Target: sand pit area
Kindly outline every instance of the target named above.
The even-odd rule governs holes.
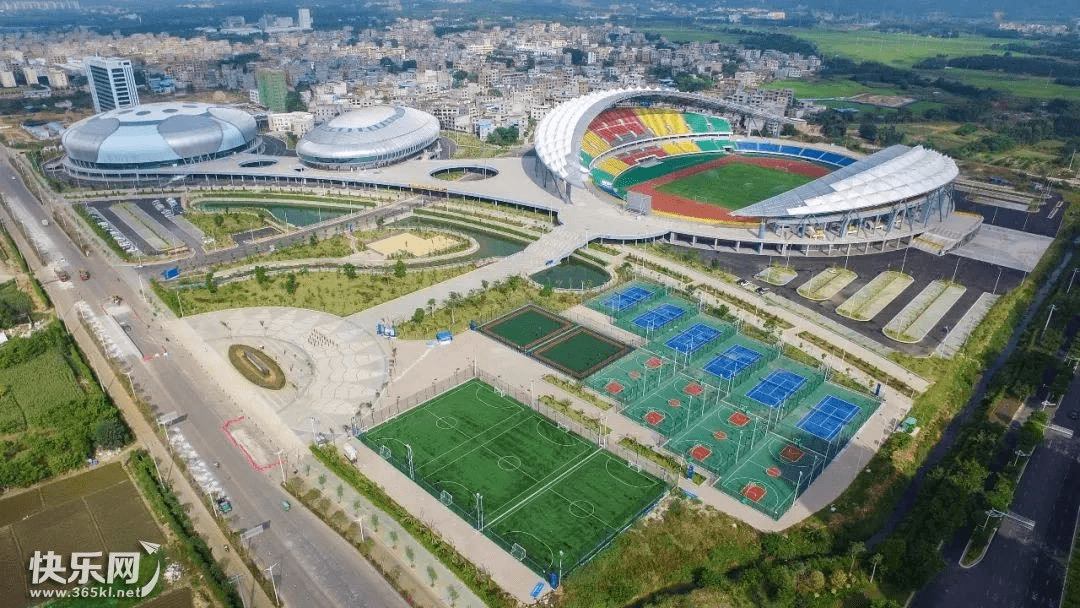
[[[441,235],[435,235],[429,238],[424,238],[408,231],[367,244],[367,248],[387,257],[403,252],[419,257],[453,246],[456,242],[452,237]]]

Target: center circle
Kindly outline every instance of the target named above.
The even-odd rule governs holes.
[[[569,506],[569,511],[572,516],[579,518],[586,518],[592,516],[595,511],[595,505],[587,500],[578,500],[572,502]]]
[[[515,455],[511,455],[509,456],[503,456],[499,458],[497,464],[500,469],[506,471],[511,471],[520,469],[522,463],[519,457]]]

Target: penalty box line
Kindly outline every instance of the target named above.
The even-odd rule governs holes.
[[[562,479],[579,468],[597,454],[603,451],[599,448],[595,448],[590,454],[580,460],[574,465],[561,474],[514,505],[509,508],[493,520],[485,522],[485,528],[490,528],[502,519],[519,509]]]

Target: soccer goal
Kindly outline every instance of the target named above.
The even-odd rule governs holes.
[[[524,547],[517,543],[514,543],[511,549],[511,555],[519,561],[524,562],[526,555],[526,551]]]
[[[440,502],[446,506],[450,506],[453,502],[453,498],[451,494],[445,490],[442,490],[440,496]]]
[[[391,460],[392,456],[391,450],[388,446],[382,445],[379,449],[380,456],[387,460]]]
[[[493,387],[494,392],[499,396],[501,397],[505,397],[506,395],[504,390],[498,387]]]

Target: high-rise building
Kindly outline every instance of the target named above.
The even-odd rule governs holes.
[[[8,88],[12,88],[17,86],[15,76],[13,72],[9,70],[0,71],[0,87]]]
[[[286,99],[288,91],[285,72],[278,70],[265,70],[258,73],[257,80],[260,103],[265,106],[271,112],[286,112]]]
[[[139,106],[139,101],[130,60],[116,58],[88,57],[83,60],[95,110],[98,113],[115,109]]]
[[[297,24],[300,29],[307,30],[311,30],[313,25],[310,10],[307,8],[298,8],[298,19]]]

